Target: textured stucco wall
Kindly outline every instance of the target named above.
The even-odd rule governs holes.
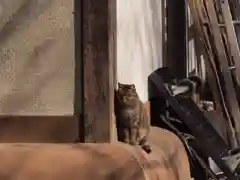
[[[126,83],[133,83],[135,84],[140,97],[143,101],[147,101],[147,78],[150,73],[154,70],[158,68],[162,65],[162,50],[161,43],[162,45],[161,22],[161,0],[138,0],[136,3],[136,0],[117,0],[117,77],[119,82]]]
[[[62,114],[73,114],[73,108],[74,62],[73,42],[74,44],[73,29],[73,0],[0,0],[0,81],[1,85],[0,92],[0,114],[20,114],[24,115],[35,114],[47,115]]]

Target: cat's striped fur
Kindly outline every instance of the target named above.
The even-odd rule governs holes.
[[[122,130],[123,136],[123,137],[122,141],[129,144],[134,145],[139,145],[143,148],[142,149],[149,153],[151,152],[151,148],[148,142],[148,136],[150,129],[150,120],[148,116],[145,108],[136,91],[135,85],[133,84],[124,84],[118,83],[118,88],[116,92],[116,98],[118,106],[117,107],[117,111],[116,116],[120,130]]]

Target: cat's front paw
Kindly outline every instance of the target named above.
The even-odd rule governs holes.
[[[150,145],[143,145],[142,148],[147,154],[150,154],[152,151],[152,149]]]

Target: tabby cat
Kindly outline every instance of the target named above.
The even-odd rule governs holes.
[[[146,110],[136,91],[135,85],[133,84],[124,84],[118,83],[118,88],[115,93],[116,98],[115,96],[117,107],[115,111],[116,114],[118,130],[122,131],[122,139],[119,139],[119,140],[132,145],[140,145],[145,152],[149,153],[152,151],[150,146],[148,142],[148,136],[150,129],[150,119],[148,118]]]

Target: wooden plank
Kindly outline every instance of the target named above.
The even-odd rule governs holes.
[[[116,0],[110,0],[109,6],[110,16],[110,28],[109,33],[110,37],[109,42],[109,47],[110,59],[112,60],[110,66],[114,67],[111,69],[113,70],[112,74],[112,79],[109,80],[112,81],[113,81],[113,88],[116,89],[117,87],[117,47],[117,9]],[[115,113],[114,108],[113,106],[112,114],[112,118],[110,122],[110,126],[111,130],[110,135],[110,141],[113,142],[118,140],[117,135],[117,129]],[[113,105],[114,107],[114,102]]]
[[[238,0],[229,0],[230,4],[231,13],[232,12],[233,12],[232,16],[234,20],[238,21],[239,23],[240,17],[240,1]],[[240,46],[240,28],[239,26],[235,26],[236,34],[238,39],[238,43]]]
[[[239,47],[235,30],[231,13],[228,0],[221,0],[220,3],[222,10],[223,15],[226,26],[225,25],[228,39],[228,41],[230,48],[230,53],[232,57],[235,64],[237,79],[236,79],[239,86],[240,84],[239,80],[240,76],[240,54]]]
[[[239,20],[240,18],[240,4],[239,0],[229,0],[229,3],[230,7],[233,17],[234,20]]]
[[[161,17],[162,29],[162,60],[163,66],[167,65],[167,60],[166,56],[167,58],[166,51],[166,32],[167,34],[166,27],[166,8],[167,4],[166,0],[162,0],[161,3],[161,13],[162,13],[161,15],[162,19]]]
[[[104,0],[100,1],[92,0],[82,0],[83,31],[82,34],[83,49],[83,53],[84,75],[83,73],[84,81],[84,105],[83,109],[84,119],[84,142],[110,142],[111,136],[111,123],[112,125],[114,111],[113,110],[114,91],[113,80],[113,61],[112,57],[110,58],[109,48],[110,20],[111,12],[110,14],[109,6],[110,0]]]
[[[84,103],[83,105],[84,96],[83,92],[84,78],[83,79],[84,65],[82,59],[82,54],[83,52],[81,40],[82,28],[82,15],[81,11],[82,5],[82,1],[76,0],[74,0],[74,34],[75,40],[74,38],[75,48],[75,52],[74,50],[75,56],[75,77],[74,82],[75,80],[74,89],[74,115],[79,118],[78,119],[78,125],[77,123],[78,131],[78,136],[76,140],[76,141],[80,141],[83,142],[84,140],[84,129],[83,112]]]
[[[230,145],[230,147],[237,147],[236,138],[235,139],[235,134],[229,114],[221,87],[220,78],[219,80],[218,71],[215,63],[214,56],[212,47],[212,43],[209,38],[209,34],[208,27],[204,26],[207,20],[206,19],[207,17],[206,12],[203,6],[203,2],[197,1],[199,0],[190,0],[192,1],[188,1],[192,14],[194,21],[195,28],[199,35],[199,39],[203,44],[205,48],[204,54],[205,62],[207,73],[207,79],[209,83],[209,85],[212,91],[215,104],[219,114],[226,118],[226,122],[218,122],[226,125],[228,136],[228,141]]]
[[[240,118],[239,106],[237,100],[236,93],[234,87],[233,81],[231,75],[231,73],[229,69],[228,62],[223,44],[222,39],[221,33],[218,24],[218,22],[216,14],[214,7],[213,0],[209,0],[207,1],[206,2],[206,6],[210,23],[210,25],[212,29],[213,39],[215,43],[214,43],[216,48],[217,58],[218,59],[223,77],[225,94],[226,94],[225,99],[226,100],[228,109],[229,109],[230,115],[234,123],[234,126],[236,134],[237,140],[240,141],[240,123],[238,122]]]
[[[205,50],[203,53],[205,59],[205,63],[207,72],[207,78],[210,83],[209,84],[212,91],[216,107],[215,107],[220,113],[224,112],[222,113],[228,114],[226,108],[224,108],[224,98],[223,94],[221,90],[221,87],[219,79],[217,72],[217,68],[214,61],[214,56],[212,50],[211,43],[209,39],[206,26],[202,25],[206,22],[204,13],[202,10],[202,4],[198,1],[192,0],[194,1],[189,1],[189,3],[192,13],[192,15],[194,19],[194,24],[195,28],[196,36],[199,36],[196,38],[197,46],[198,48],[201,42],[202,43],[204,44]]]
[[[76,116],[0,116],[0,143],[5,142],[25,142],[29,143],[35,142],[44,143],[42,142],[49,143],[73,143],[77,139],[78,133],[77,123],[78,119]]]
[[[117,9],[116,0],[110,0],[109,6],[110,16],[110,31],[109,29],[110,36],[109,43],[110,43],[109,47],[110,59],[112,59],[113,67],[113,77],[114,87],[117,88],[117,60],[116,62],[117,54]]]

